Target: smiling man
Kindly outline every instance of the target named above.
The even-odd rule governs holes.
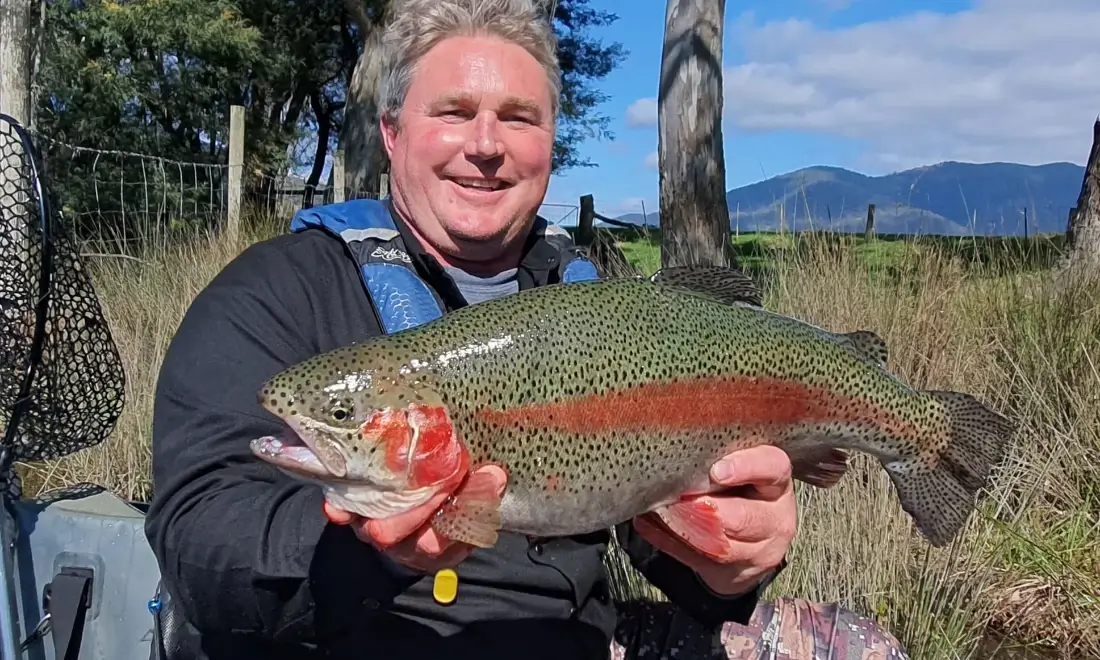
[[[602,559],[608,547],[608,533],[538,541],[505,532],[493,548],[476,550],[438,538],[424,524],[445,494],[409,513],[385,520],[361,520],[326,503],[320,489],[292,478],[250,455],[251,439],[286,433],[281,422],[262,408],[256,394],[270,376],[317,353],[416,325],[467,304],[553,283],[595,275],[564,234],[535,216],[547,189],[561,89],[555,41],[542,9],[532,0],[404,0],[385,34],[379,104],[384,142],[391,164],[389,200],[360,200],[304,211],[295,216],[291,233],[252,245],[222,271],[192,303],[165,357],[156,393],[153,435],[154,497],[146,528],[168,591],[210,658],[405,658],[607,658],[615,631],[645,640],[637,616],[625,622],[611,599]],[[761,590],[783,562],[796,528],[790,463],[782,451],[766,446],[729,456],[712,470],[715,482],[742,490],[739,497],[717,498],[725,533],[737,551],[734,562],[718,564],[654,526],[626,521],[616,532],[635,566],[672,599],[672,624],[713,640],[725,626],[749,623]],[[458,565],[458,598],[439,600],[433,592],[433,572]],[[626,644],[628,654],[663,647],[643,641]],[[483,467],[499,489],[507,487],[506,473]]]
[[[480,274],[494,274],[517,266],[537,210],[544,198],[550,177],[556,105],[543,68],[522,46],[497,38],[458,36],[441,41],[422,57],[400,107],[390,95],[383,96],[382,123],[384,141],[391,163],[391,186],[394,209],[426,251],[446,266]]]

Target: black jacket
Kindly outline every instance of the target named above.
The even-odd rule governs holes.
[[[283,423],[259,407],[256,394],[262,382],[281,370],[313,355],[382,333],[355,265],[342,241],[315,229],[265,240],[246,249],[195,298],[167,352],[155,394],[153,434],[154,497],[145,528],[176,607],[201,634],[205,656],[213,660],[236,658],[401,658],[405,660],[434,657],[604,658],[617,620],[601,561],[609,540],[606,532],[530,545],[525,537],[504,533],[495,548],[475,551],[461,567],[460,596],[452,605],[440,606],[431,598],[431,579],[398,566],[355,537],[350,528],[329,524],[323,515],[321,489],[295,481],[249,454],[249,440],[279,432]],[[727,620],[746,622],[758,595],[727,599],[712,594],[687,567],[655,551],[626,524],[616,531],[636,567],[675,602],[701,622],[716,626]],[[521,290],[555,281],[557,251],[542,239],[532,239],[519,270]],[[417,268],[451,309],[464,305],[457,286],[398,223]]]

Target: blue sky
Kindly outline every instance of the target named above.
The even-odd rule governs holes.
[[[1083,0],[788,0],[769,2],[727,2],[723,52],[725,103],[724,131],[727,190],[810,165],[834,165],[874,175],[947,160],[1039,163],[1060,160],[1083,163],[1088,152],[1092,121],[1100,110],[1100,85],[1094,84],[1100,61],[1094,35],[1100,32],[1100,1]],[[592,0],[592,6],[620,15],[611,27],[594,29],[593,36],[624,44],[628,58],[598,86],[611,98],[600,109],[610,117],[614,141],[589,140],[580,151],[598,166],[572,169],[553,178],[546,202],[573,205],[582,193],[594,194],[599,212],[610,215],[656,208],[658,179],[654,165],[657,140],[655,105],[664,26],[665,1]],[[543,214],[552,219],[569,211],[546,207]]]

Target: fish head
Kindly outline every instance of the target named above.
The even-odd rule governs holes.
[[[459,482],[469,466],[469,453],[459,438],[446,407],[430,388],[414,379],[395,376],[393,370],[337,369],[330,363],[319,369],[324,363],[304,363],[281,372],[264,384],[259,393],[259,404],[284,421],[289,431],[281,437],[270,436],[252,441],[253,453],[297,477],[324,483],[358,484],[388,491],[437,491]]]

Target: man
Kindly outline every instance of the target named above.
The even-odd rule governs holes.
[[[449,657],[606,658],[618,620],[601,562],[608,534],[538,541],[506,533],[492,549],[476,550],[442,541],[422,524],[438,501],[391,520],[362,521],[325,503],[319,489],[293,480],[250,455],[247,443],[255,437],[284,432],[280,422],[260,408],[255,395],[264,379],[311,355],[386,332],[389,316],[381,292],[363,284],[368,260],[389,260],[421,281],[444,310],[560,280],[563,262],[573,255],[534,215],[547,189],[560,89],[553,36],[532,0],[407,0],[385,34],[380,122],[391,165],[391,200],[364,206],[338,205],[299,215],[295,232],[252,246],[231,263],[196,297],[166,355],[156,393],[153,438],[155,496],[146,528],[170,595],[200,637],[207,658],[406,658]],[[714,481],[749,491],[745,496],[720,501],[726,533],[738,546],[737,561],[719,565],[651,525],[626,523],[617,531],[634,564],[672,599],[676,610],[709,635],[728,622],[748,623],[760,590],[781,565],[795,531],[795,507],[788,461],[783,451],[765,447],[732,455],[713,468]],[[384,250],[363,250],[364,243],[330,231],[339,213],[384,213],[383,224],[393,228]],[[458,565],[459,598],[448,605],[432,600],[433,574],[437,568]],[[490,470],[502,489],[507,475]]]

